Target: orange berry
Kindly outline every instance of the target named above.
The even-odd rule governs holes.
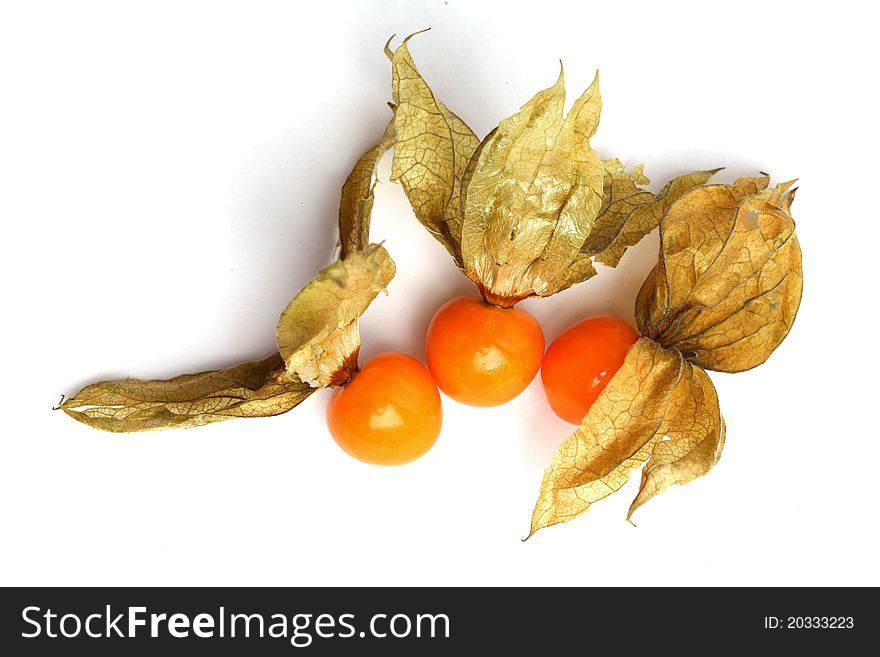
[[[534,317],[525,311],[513,308],[503,309],[475,299],[462,297],[448,302],[438,310],[432,320],[427,333],[426,346],[428,366],[440,390],[457,401],[474,406],[496,406],[511,400],[523,391],[533,379],[540,367],[544,346],[543,332]]]
[[[545,392],[551,407],[560,418],[574,424],[580,424],[590,407],[623,363],[627,353],[640,336],[625,320],[610,316],[600,316],[586,319],[570,327],[553,341],[545,354],[541,369],[541,376]]]
[[[431,448],[439,435],[442,422],[441,399],[435,384],[426,368],[412,357],[399,353],[383,353],[372,359],[344,387],[335,389],[328,404],[326,416],[329,429],[333,437],[343,450],[363,462],[380,465],[399,465],[415,460]]]

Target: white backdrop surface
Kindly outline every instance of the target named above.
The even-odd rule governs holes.
[[[2,419],[0,584],[391,585],[879,584],[875,456],[877,451],[876,250],[879,217],[872,199],[878,145],[874,63],[880,59],[870,5],[840,1],[831,12],[810,3],[706,3],[480,2],[326,2],[9,3],[0,10],[0,216],[3,222]],[[556,77],[562,58],[571,99],[601,70],[604,111],[594,145],[600,155],[645,164],[655,186],[687,170],[725,166],[720,181],[767,170],[778,180],[801,179],[794,212],[804,253],[805,291],[800,315],[789,337],[764,366],[736,375],[713,374],[729,433],[722,461],[708,477],[660,496],[637,513],[634,527],[623,521],[638,480],[576,520],[523,542],[544,466],[571,428],[551,415],[537,381],[513,403],[494,409],[467,408],[444,398],[445,428],[434,450],[414,464],[393,470],[366,466],[347,457],[329,437],[324,422],[325,392],[280,418],[229,421],[188,431],[119,436],[93,431],[50,409],[58,398],[102,377],[165,377],[262,357],[273,350],[275,319],[290,297],[333,256],[338,190],[355,158],[378,138],[388,117],[390,70],[381,48],[390,34],[404,35],[429,25],[432,31],[411,41],[412,54],[438,96],[482,135]],[[415,221],[400,187],[388,182],[390,158],[383,159],[372,230],[397,260],[399,274],[363,320],[363,358],[391,349],[423,357],[423,334],[434,309],[453,295],[474,293],[444,252]],[[621,266],[554,297],[522,304],[542,322],[548,341],[581,317],[612,312],[631,319],[634,295],[656,258],[656,234],[628,253]]]

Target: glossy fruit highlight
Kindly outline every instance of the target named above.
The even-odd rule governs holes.
[[[599,316],[586,319],[570,327],[553,341],[545,354],[541,368],[541,377],[545,392],[551,407],[560,418],[574,424],[580,424],[592,404],[623,363],[627,353],[640,336],[625,320],[611,316]]]
[[[400,465],[414,460],[426,453],[434,444],[439,434],[442,422],[441,398],[429,371],[419,362],[408,355],[390,352],[378,355],[358,371],[350,382],[334,391],[327,407],[326,417],[329,430],[337,443],[348,453],[363,462],[380,465]]]
[[[533,316],[523,310],[512,308],[500,308],[475,299],[463,297],[454,299],[440,308],[432,320],[427,333],[426,344],[428,366],[440,390],[456,401],[475,406],[496,406],[512,400],[528,386],[540,368],[544,347],[544,337],[540,326]]]

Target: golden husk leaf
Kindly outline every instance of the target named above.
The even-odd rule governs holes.
[[[67,415],[91,427],[112,432],[129,432],[193,427],[232,418],[274,416],[290,410],[313,393],[315,389],[288,375],[279,353],[264,360],[242,364],[223,370],[184,375],[168,380],[144,380],[128,379],[101,382],[87,386],[73,397],[62,402],[59,406]]]
[[[279,352],[264,361],[242,364],[228,369],[181,376],[168,380],[122,380],[101,382],[87,386],[73,397],[61,403],[60,408],[74,419],[96,428],[117,432],[127,432],[192,427],[230,418],[270,416],[288,411],[319,388],[345,384],[357,368],[357,357],[360,345],[358,319],[378,293],[384,289],[395,273],[394,264],[384,247],[368,244],[377,163],[395,141],[395,123],[393,117],[379,142],[358,159],[342,188],[339,213],[340,260],[321,271],[290,303],[282,314],[276,330]]]
[[[636,307],[636,317],[641,332],[668,348],[676,349],[692,362],[707,369],[729,372],[743,371],[763,363],[789,332],[798,309],[802,291],[802,259],[790,210],[793,193],[788,182],[764,191],[769,181],[766,177],[742,179],[731,185],[712,185],[693,190],[673,204],[662,220],[660,261],[639,292]]]
[[[475,283],[487,301],[506,308],[530,296],[548,296],[595,275],[594,260],[615,266],[624,252],[654,228],[668,205],[694,186],[704,183],[713,172],[697,172],[674,179],[657,196],[638,186],[649,183],[640,166],[627,173],[618,160],[601,161],[588,143],[597,128],[602,107],[597,77],[564,117],[565,90],[562,71],[556,83],[529,100],[515,115],[503,120],[481,143],[467,125],[440,102],[418,72],[407,47],[409,36],[396,51],[385,50],[392,62],[392,86],[397,137],[391,178],[400,181],[418,219],[448,250],[459,268]]]
[[[745,370],[764,362],[788,333],[797,311],[802,291],[802,258],[790,212],[793,193],[788,182],[768,190],[768,177],[742,178],[731,185],[701,186],[700,180],[683,182],[692,189],[667,206],[660,223],[661,246],[659,263],[644,282],[636,301],[636,318],[643,334],[587,413],[580,428],[560,445],[546,473],[533,515],[531,532],[581,515],[594,502],[618,490],[627,481],[630,470],[645,463],[639,492],[627,516],[670,485],[683,484],[707,473],[718,460],[725,441],[725,426],[714,387],[703,368],[732,372]]]
[[[461,184],[468,162],[480,141],[464,122],[437,99],[417,70],[407,47],[410,35],[393,53],[386,47],[386,52],[392,63],[392,88],[393,102],[396,107],[394,125],[397,136],[392,164],[391,179],[401,183],[410,201],[417,218],[450,253],[458,266],[461,267],[461,233],[462,229]]]
[[[723,423],[714,387],[703,370],[685,361],[677,351],[666,349],[649,339],[641,338],[629,352],[622,366],[591,407],[578,430],[562,443],[545,472],[540,495],[534,511],[530,535],[542,528],[570,520],[586,512],[593,503],[617,491],[628,481],[631,470],[645,464],[640,491],[631,506],[628,518],[640,506],[670,485],[686,483],[709,471],[719,459],[724,437]]]
[[[667,183],[659,193],[652,194],[638,186],[650,182],[644,175],[642,165],[628,172],[617,159],[603,161],[606,172],[603,205],[593,230],[581,250],[585,253],[595,256],[595,260],[607,266],[615,267],[629,247],[636,244],[659,225],[661,219],[671,204],[693,188],[703,185],[720,169],[692,172],[675,178]]]
[[[628,172],[618,158],[602,160],[604,172],[602,203],[593,229],[581,248],[581,252],[590,255],[600,254],[611,245],[620,232],[629,216],[638,208],[650,202],[653,198],[653,194],[639,185],[650,185],[650,179],[645,175],[643,165],[637,165]]]
[[[550,467],[545,471],[540,494],[533,513],[530,535],[542,528],[568,521],[586,512],[591,504],[615,492],[627,482],[630,470],[647,460],[665,420],[671,395],[686,365],[678,352],[664,349],[651,340],[642,338],[632,347],[623,364],[590,408],[580,427],[562,443],[553,456]]]
[[[685,362],[682,375],[670,398],[664,425],[660,433],[660,439],[654,441],[649,460],[643,469],[640,490],[631,505],[627,517],[628,521],[637,508],[670,486],[685,484],[707,473],[719,461],[725,438],[725,424],[720,412],[718,398],[713,384],[703,369]]]
[[[147,380],[127,379],[100,382],[87,386],[59,406],[70,417],[95,428],[115,432],[130,432],[193,427],[232,418],[273,416],[289,411],[321,387],[344,383],[355,369],[359,344],[357,319],[380,290],[384,289],[394,273],[394,265],[384,248],[373,244],[324,270],[300,292],[282,316],[278,331],[280,352],[264,360],[242,364],[223,370],[184,375],[167,380]]]
[[[487,301],[507,307],[528,296],[548,296],[594,273],[591,262],[580,253],[602,205],[604,173],[602,162],[588,144],[598,124],[601,107],[598,77],[574,104],[567,116],[562,115],[565,99],[564,78],[562,70],[555,85],[538,93],[514,115],[502,121],[481,145],[467,180],[461,249],[465,273],[478,285]]]
[[[382,245],[370,245],[366,250],[355,252],[323,269],[289,304],[280,317],[276,333],[279,350],[285,362],[290,375],[314,387],[338,386],[346,383],[357,368],[357,356],[360,344],[358,326],[358,319],[378,293],[384,290],[395,274],[395,264]]]
[[[374,197],[377,165],[382,156],[394,143],[396,136],[393,116],[379,142],[367,151],[359,158],[342,187],[339,212],[340,259],[344,259],[353,253],[365,250],[369,244],[370,221]]]

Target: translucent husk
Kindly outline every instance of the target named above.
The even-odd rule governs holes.
[[[502,121],[482,140],[437,98],[417,70],[408,48],[409,37],[395,50],[385,49],[392,63],[392,90],[396,141],[391,178],[401,183],[417,218],[448,251],[459,268],[477,286],[486,301],[506,308],[527,297],[547,297],[595,275],[594,261],[615,267],[626,250],[656,227],[666,207],[689,190],[706,182],[715,171],[688,173],[669,182],[658,195],[642,188],[650,182],[640,166],[627,172],[617,159],[602,161],[589,145],[602,113],[598,75],[564,116],[565,90],[562,69],[555,84],[533,96],[516,114]]]
[[[790,211],[794,193],[787,182],[767,190],[768,177],[744,178],[731,185],[712,185],[694,189],[667,208],[660,225],[661,244],[658,264],[645,280],[636,300],[636,318],[643,336],[629,352],[623,364],[589,410],[579,428],[559,446],[544,477],[530,532],[580,516],[595,502],[618,490],[627,480],[632,469],[643,466],[640,490],[630,507],[628,519],[636,509],[671,485],[683,484],[707,473],[719,460],[726,432],[715,390],[705,369],[739,373],[763,363],[788,334],[797,312],[802,292],[802,260]]]

